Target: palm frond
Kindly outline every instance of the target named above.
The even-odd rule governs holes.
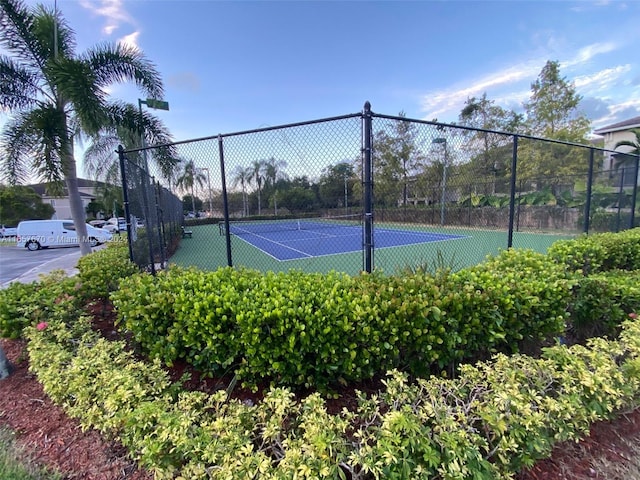
[[[51,181],[58,181],[62,179],[63,168],[60,153],[64,148],[68,148],[65,125],[60,118],[60,112],[53,108],[42,104],[39,108],[26,112],[20,113],[11,118],[4,127],[0,139],[3,155],[1,162],[4,167],[4,175],[10,184],[16,184],[27,180],[32,173]]]
[[[35,16],[25,5],[22,1],[14,0],[0,0],[0,28],[3,33],[0,37],[0,46],[4,47],[6,50],[15,55],[23,62],[27,62],[33,68],[43,68],[46,62],[47,58],[33,32],[33,26],[35,22]]]
[[[53,8],[40,4],[35,9],[34,14],[33,33],[40,41],[43,51],[46,55],[46,59],[51,60],[57,57],[62,58],[71,58],[75,56],[76,43],[75,38],[75,33],[61,13]],[[57,41],[54,40],[54,35],[57,35]]]
[[[119,144],[123,145],[126,149],[139,148],[141,144],[141,131],[144,131],[146,145],[161,145],[148,151],[148,154],[159,168],[163,177],[168,180],[173,178],[178,161],[176,147],[171,144],[172,138],[167,128],[157,117],[146,111],[140,112],[134,105],[123,102],[111,102],[107,106],[108,123],[98,135],[93,136],[93,144],[85,154],[85,162],[91,164],[94,172],[103,171],[105,166],[98,168],[98,165],[117,161],[117,157],[112,156]]]
[[[118,159],[115,150],[120,142],[118,135],[108,134],[104,134],[93,138],[90,146],[85,150],[84,157],[84,161],[85,173],[91,178],[98,180],[104,180],[107,172],[114,166],[118,166]]]
[[[95,75],[99,86],[105,87],[111,84],[127,81],[132,81],[149,96],[160,99],[163,95],[163,87],[160,74],[154,64],[147,59],[140,50],[134,47],[120,43],[118,44],[101,44],[87,51],[81,58],[87,61]]]
[[[61,14],[55,12],[51,9],[40,5],[33,9],[29,9],[21,0],[0,0],[0,29],[3,33],[0,37],[0,45],[16,57],[31,70],[46,72],[48,62],[54,58],[54,44],[54,32],[57,32],[57,47],[59,56],[72,56],[75,47],[74,34]]]
[[[18,109],[32,107],[36,104],[40,90],[38,83],[38,77],[34,72],[15,62],[11,59],[5,56],[0,56],[0,103],[3,109]]]
[[[71,105],[82,130],[90,134],[98,132],[107,119],[106,108],[106,93],[98,87],[90,65],[82,61],[66,58],[61,58],[51,63],[48,70],[57,88],[60,97]]]

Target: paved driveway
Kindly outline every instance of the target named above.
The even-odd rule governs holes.
[[[0,245],[0,286],[4,287],[13,281],[19,281],[27,283],[38,279],[41,273],[47,273],[56,269],[63,269],[69,274],[75,273],[75,267],[80,256],[80,251],[79,247],[67,247],[37,250],[32,252],[25,249],[20,249],[13,245]]]

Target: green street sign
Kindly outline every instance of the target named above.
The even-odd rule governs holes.
[[[169,104],[167,101],[148,98],[145,103],[149,108],[156,109],[165,110],[169,111]]]

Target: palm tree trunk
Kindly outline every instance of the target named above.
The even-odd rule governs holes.
[[[258,215],[261,215],[261,183],[259,179],[258,179],[257,185],[258,183]]]
[[[248,216],[248,200],[246,190],[243,182],[243,190],[242,194],[243,204],[243,216],[246,217]]]
[[[86,215],[80,194],[79,189],[76,163],[73,152],[73,142],[71,138],[68,143],[67,151],[65,152],[64,167],[63,171],[68,192],[71,214],[79,241],[80,251],[82,256],[86,255],[92,252],[89,242],[86,226]]]

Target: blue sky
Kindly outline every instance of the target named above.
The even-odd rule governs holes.
[[[170,112],[156,111],[177,140],[182,140],[357,112],[370,100],[374,112],[394,115],[404,110],[408,117],[454,122],[467,98],[484,94],[504,107],[521,110],[530,93],[530,87],[547,60],[559,60],[562,75],[574,83],[583,98],[582,109],[595,128],[640,115],[640,65],[637,58],[640,41],[640,1],[395,1],[278,1],[137,0],[57,0],[57,5],[77,33],[78,52],[98,43],[120,41],[135,44],[156,64],[163,77]],[[109,91],[116,98],[134,103],[143,95],[132,86],[118,85]]]
[[[640,65],[637,60],[640,41],[640,1],[536,1],[403,1],[313,1],[285,2],[141,0],[58,0],[58,6],[76,31],[80,50],[103,41],[123,41],[136,44],[157,66],[163,77],[171,112],[157,112],[178,140],[361,111],[367,99],[375,112],[393,114],[403,111],[410,117],[455,122],[466,98],[486,94],[505,108],[519,109],[529,95],[531,85],[547,60],[559,60],[563,76],[574,82],[583,99],[582,107],[596,128],[640,114]],[[135,103],[140,94],[130,87],[116,86],[111,92],[115,97]]]

